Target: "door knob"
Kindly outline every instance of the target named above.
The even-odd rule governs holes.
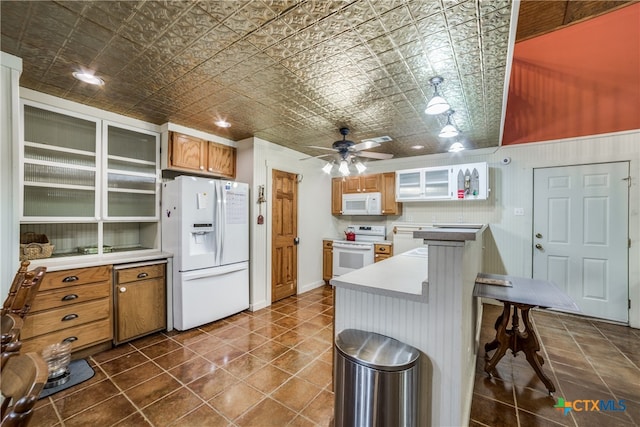
[[[542,234],[540,233],[536,233],[535,237],[538,238],[542,238]]]
[[[540,250],[544,249],[542,248],[544,247],[540,244],[536,244],[535,247]]]

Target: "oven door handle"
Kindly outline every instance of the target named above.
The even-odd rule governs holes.
[[[334,242],[333,245],[333,249],[338,249],[357,250],[361,250],[365,251],[373,249],[371,245],[346,244],[342,244]]]

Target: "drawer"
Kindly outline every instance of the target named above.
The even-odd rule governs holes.
[[[25,353],[28,352],[36,352],[40,353],[46,346],[67,340],[72,342],[72,351],[100,343],[112,340],[112,327],[110,319],[105,319],[96,322],[90,323],[44,335],[31,339],[23,340],[21,351]]]
[[[377,244],[375,244],[375,253],[384,254],[390,254],[392,253],[392,249],[391,245]]]
[[[107,318],[109,318],[110,310],[110,299],[106,299],[96,300],[81,304],[77,304],[52,310],[31,314],[25,318],[24,324],[22,329],[21,336],[25,339],[84,324]]]
[[[72,286],[62,289],[40,292],[37,295],[31,308],[30,316],[39,311],[62,307],[97,299],[109,297],[111,288],[110,283],[106,281],[101,283],[90,284],[79,286]]]
[[[112,266],[109,265],[95,267],[74,269],[50,272],[46,273],[39,289],[40,291],[84,284],[105,281],[109,281],[111,278]]]
[[[333,241],[329,240],[323,240],[323,248],[327,248],[331,249],[333,244]]]
[[[165,263],[160,264],[155,264],[125,269],[117,270],[117,280],[118,284],[122,284],[140,280],[144,280],[152,278],[163,277],[165,270]]]

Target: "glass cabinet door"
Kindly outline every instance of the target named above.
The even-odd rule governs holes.
[[[396,172],[396,200],[400,201],[407,200],[419,200],[422,196],[422,186],[421,181],[422,169],[417,169],[413,170],[407,170]]]
[[[449,185],[449,167],[445,168],[428,168],[424,170],[424,185],[423,192],[425,199],[441,199],[450,198]]]
[[[106,124],[106,179],[107,187],[105,204],[106,208],[106,217],[110,219],[158,219],[157,163],[159,152],[159,135],[155,133],[147,133]]]
[[[23,180],[22,193],[22,220],[42,220],[53,219],[63,221],[75,221],[79,219],[96,219],[97,211],[97,163],[96,158],[98,121],[78,116],[73,116],[39,108],[33,105],[25,104],[23,126],[23,160],[20,165]]]

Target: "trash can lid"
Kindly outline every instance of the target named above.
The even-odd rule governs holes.
[[[347,329],[340,332],[336,338],[336,349],[347,358],[357,363],[376,369],[388,371],[396,371],[408,369],[415,364],[419,357],[420,353],[416,348],[392,338],[380,334],[354,329]]]

